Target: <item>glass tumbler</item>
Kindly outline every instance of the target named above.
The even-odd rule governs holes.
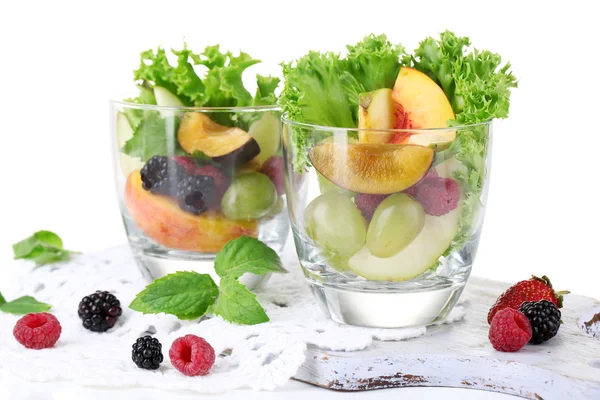
[[[445,318],[459,299],[469,277],[478,246],[483,220],[490,164],[491,122],[473,125],[421,130],[412,129],[386,130],[336,128],[297,123],[283,115],[283,136],[289,214],[298,256],[306,278],[322,309],[335,321],[358,326],[389,328],[428,325]]]
[[[134,257],[147,279],[155,279],[177,271],[188,270],[215,275],[213,265],[215,255],[229,241],[244,235],[257,238],[278,252],[282,251],[288,234],[289,226],[285,198],[283,162],[281,143],[281,112],[276,106],[268,106],[237,108],[214,108],[168,107],[111,101],[111,115],[115,179],[122,218]],[[250,288],[256,288],[268,278],[247,274],[241,280]]]

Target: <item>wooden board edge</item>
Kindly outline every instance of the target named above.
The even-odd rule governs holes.
[[[489,391],[512,395],[533,400],[571,399],[576,400],[600,398],[600,385],[567,377],[541,368],[511,361],[493,360],[483,357],[469,357],[426,355],[403,355],[377,359],[337,358],[320,359],[313,353],[309,353],[307,361],[298,371],[293,379],[335,391],[350,392],[407,387],[444,387],[470,389]],[[486,378],[480,378],[484,369]]]

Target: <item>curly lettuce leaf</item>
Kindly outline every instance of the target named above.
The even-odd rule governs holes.
[[[279,102],[289,119],[302,123],[343,128],[356,128],[358,124],[358,95],[363,92],[385,87],[392,87],[401,65],[400,56],[405,53],[403,47],[391,44],[385,35],[369,35],[356,45],[347,46],[348,54],[344,59],[339,53],[328,52],[324,53],[312,51],[294,62],[283,63],[284,87]],[[314,132],[308,129],[294,128],[292,132],[292,149],[294,156],[294,166],[298,171],[308,164],[305,148],[315,141]]]
[[[474,50],[467,52],[470,42],[468,37],[458,37],[450,31],[441,33],[439,41],[430,37],[422,41],[412,56],[405,57],[405,62],[429,76],[441,86],[453,107],[457,124],[470,124],[482,122],[497,118],[507,118],[509,110],[510,88],[517,88],[517,81],[510,70],[510,63],[503,64],[500,55],[487,51]]]
[[[186,106],[207,107],[242,107],[256,105],[273,105],[278,101],[275,92],[279,83],[279,78],[257,75],[258,89],[254,97],[243,85],[242,76],[246,69],[260,61],[243,52],[236,56],[229,52],[222,52],[218,45],[206,47],[202,53],[193,53],[184,42],[183,50],[171,50],[176,57],[176,64],[170,64],[165,50],[159,47],[156,51],[150,50],[141,53],[140,67],[134,71],[134,78],[140,91],[139,97],[127,101],[139,104],[156,104],[153,89],[156,85],[164,88],[174,95]],[[176,126],[178,117],[171,121],[166,121],[155,112],[145,112],[140,109],[128,108],[124,112],[134,132],[133,136],[122,150],[126,154],[146,160],[153,155],[170,155],[170,150],[181,151],[174,136],[164,136],[170,132],[164,128]],[[225,112],[212,115],[215,122],[230,126],[236,125],[246,129],[257,117],[247,113],[234,114]],[[206,67],[206,73],[198,75],[195,68],[196,64]]]
[[[507,118],[509,111],[511,89],[517,87],[517,81],[510,69],[510,63],[503,64],[499,55],[486,50],[482,51],[475,49],[469,51],[470,41],[468,37],[458,37],[450,31],[441,33],[439,40],[429,37],[422,41],[412,56],[405,56],[405,63],[425,73],[440,85],[450,102],[455,113],[455,120],[449,121],[451,126],[456,126],[481,123],[497,118]],[[462,214],[457,232],[452,245],[447,254],[462,248],[470,238],[478,218],[481,205],[481,199],[486,173],[485,161],[488,137],[487,125],[458,129],[456,138],[448,152],[464,165],[466,169],[456,172],[454,178],[459,182],[465,194]]]
[[[400,57],[405,54],[404,46],[392,44],[385,35],[375,35],[371,34],[355,45],[347,45],[348,53],[346,59],[348,66],[348,70],[352,75],[363,87],[363,91],[371,91],[383,88],[392,88],[394,84],[401,66]]]
[[[280,83],[280,79],[276,77],[268,76],[264,76],[257,74],[257,89],[253,101],[253,105],[256,106],[271,105],[277,103],[277,98],[275,92]]]
[[[294,62],[282,64],[284,79],[284,88],[280,98],[280,102],[290,119],[299,122],[326,126],[352,128],[356,127],[355,117],[343,79],[349,79],[349,77],[343,78],[347,73],[346,64],[339,54],[330,52],[324,53],[313,51]]]

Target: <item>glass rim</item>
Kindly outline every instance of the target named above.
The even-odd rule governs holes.
[[[128,108],[145,110],[162,111],[177,111],[200,112],[254,112],[277,111],[282,111],[281,107],[275,104],[273,105],[245,106],[234,106],[212,107],[181,106],[163,106],[147,104],[139,104],[116,99],[109,99],[111,104]]]
[[[367,128],[351,128],[320,125],[299,122],[292,120],[288,117],[288,111],[282,114],[281,120],[284,125],[294,126],[306,128],[311,128],[315,130],[328,130],[351,131],[362,132],[391,133],[400,132],[405,133],[407,132],[414,133],[436,132],[454,130],[461,130],[484,126],[491,126],[493,119],[482,122],[471,124],[467,124],[452,126],[437,128],[397,128],[389,129]]]

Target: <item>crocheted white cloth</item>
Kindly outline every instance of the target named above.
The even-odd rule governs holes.
[[[10,269],[9,279],[0,284],[4,297],[10,300],[26,294],[53,305],[51,312],[61,321],[62,335],[54,348],[36,351],[24,349],[13,337],[12,330],[19,316],[0,312],[0,379],[9,379],[15,375],[28,381],[42,382],[64,380],[78,384],[99,387],[137,387],[188,390],[204,393],[219,393],[241,388],[251,388],[255,390],[272,390],[286,383],[296,372],[305,359],[305,351],[308,344],[339,351],[356,351],[366,348],[375,340],[395,341],[418,337],[425,333],[425,328],[393,329],[373,329],[352,327],[338,324],[323,316],[304,281],[292,246],[288,246],[283,261],[290,274],[273,276],[258,297],[272,322],[253,326],[232,325],[218,317],[193,322],[181,321],[170,315],[143,315],[126,307],[146,284],[134,262],[128,247],[123,246],[92,255],[75,256],[68,262],[35,268],[32,263],[21,261],[2,267]],[[218,356],[209,376],[188,378],[173,368],[168,357],[168,350],[175,339],[186,334],[194,334],[205,338],[214,348]],[[77,314],[78,304],[82,297],[97,290],[109,290],[119,298],[123,307],[123,314],[114,328],[103,334],[93,333],[83,328]],[[131,360],[131,345],[140,336],[150,332],[162,342],[165,360],[158,371],[139,370]],[[449,317],[448,322],[462,319],[466,312],[462,306],[457,306]]]

